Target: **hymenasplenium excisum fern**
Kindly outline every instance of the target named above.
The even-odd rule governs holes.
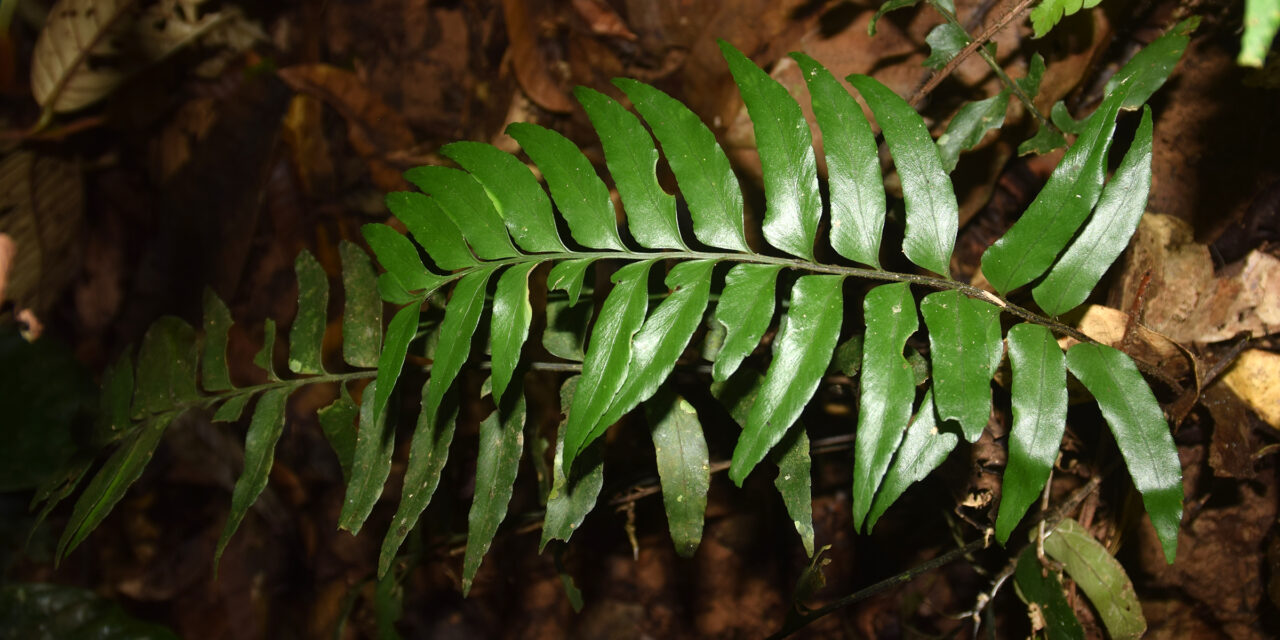
[[[581,87],[576,94],[600,136],[609,173],[622,201],[627,227],[620,228],[608,187],[576,145],[554,131],[522,122],[507,129],[545,179],[546,189],[519,158],[483,143],[457,142],[440,150],[461,168],[423,167],[405,174],[421,191],[388,194],[387,205],[409,230],[410,238],[378,223],[364,227],[365,237],[385,272],[378,276],[359,247],[343,243],[343,374],[326,371],[320,354],[330,283],[307,252],[298,258],[299,310],[291,330],[289,377],[271,370],[275,328],[268,320],[264,349],[254,361],[268,371],[268,383],[233,388],[224,361],[230,314],[218,297],[207,294],[203,338],[181,320],[166,317],[151,329],[138,351],[136,370],[128,355],[104,379],[103,425],[118,446],[79,498],[59,548],[66,554],[96,526],[139,474],[167,426],[188,409],[218,407],[213,420],[234,422],[257,395],[246,440],[246,458],[219,551],[264,487],[290,392],[306,384],[340,383],[340,397],[318,414],[349,483],[339,525],[357,533],[381,496],[395,444],[388,403],[412,346],[423,341],[433,348],[399,504],[380,554],[384,573],[432,497],[447,459],[459,413],[454,380],[487,336],[494,412],[482,422],[463,579],[466,590],[506,512],[524,443],[525,401],[521,382],[533,313],[529,283],[544,281],[565,298],[549,301],[544,344],[552,354],[581,359],[581,372],[561,389],[567,417],[556,439],[542,540],[567,540],[595,504],[602,485],[601,436],[617,419],[643,405],[650,424],[672,536],[681,554],[692,554],[700,541],[709,474],[708,453],[696,409],[664,383],[710,317],[711,391],[742,426],[728,474],[738,484],[767,457],[780,468],[776,482],[806,549],[813,554],[809,442],[799,418],[834,358],[849,372],[857,370],[860,393],[855,432],[853,507],[855,525],[868,530],[905,489],[937,467],[960,439],[977,440],[991,411],[991,380],[1008,347],[1014,424],[995,535],[1004,542],[1047,481],[1065,426],[1067,371],[1095,395],[1170,560],[1174,557],[1182,494],[1178,456],[1158,402],[1132,360],[1120,351],[1085,340],[1063,353],[1051,330],[1063,327],[1002,297],[1028,283],[1041,310],[1057,316],[1080,304],[1123,250],[1144,209],[1150,182],[1152,123],[1147,107],[1125,158],[1108,183],[1105,164],[1119,112],[1139,108],[1162,83],[1188,43],[1183,24],[1138,54],[1109,84],[1105,98],[1024,216],[982,258],[982,268],[1000,296],[949,278],[958,221],[954,190],[923,120],[900,97],[867,75],[847,78],[875,115],[901,180],[905,221],[902,255],[929,274],[884,271],[881,264],[886,201],[874,132],[849,90],[812,58],[796,53],[824,141],[830,201],[823,203],[809,125],[789,92],[729,44],[720,45],[754,124],[767,202],[758,247],[749,242],[738,179],[713,134],[689,108],[649,85],[621,78],[614,83],[640,117],[603,93]],[[582,346],[562,324],[591,317],[592,304],[580,299],[589,266],[619,265]],[[923,391],[903,351],[922,320],[928,335],[932,375]],[[686,224],[656,176],[659,145],[690,214]],[[57,479],[40,494],[52,504],[72,491],[89,468],[86,464]],[[777,319],[770,357],[751,356]],[[445,308],[439,324],[422,322],[427,301]],[[372,377],[357,407],[346,383]],[[380,298],[396,307],[383,338]],[[863,327],[845,318],[854,304],[862,306]],[[1016,318],[1002,339],[1001,314]],[[817,233],[825,214],[831,231],[825,239]],[[743,365],[769,360],[763,373]]]

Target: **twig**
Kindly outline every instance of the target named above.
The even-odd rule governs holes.
[[[896,586],[906,583],[923,574],[946,565],[973,552],[986,547],[989,539],[983,536],[933,559],[839,599],[825,606],[802,615],[789,618],[781,630],[769,637],[772,640],[783,638],[801,629],[835,611],[875,596]]]
[[[1011,79],[984,46],[993,36],[1010,22],[1029,9],[1035,0],[1020,0],[1017,4],[984,30],[978,37],[970,38],[970,43],[955,56],[941,69],[932,76],[926,84],[915,92],[909,102],[913,108],[918,108],[924,97],[934,89],[974,52],[978,52],[1002,81],[1041,125],[1054,128],[1051,122],[1040,112],[1018,84]],[[968,37],[968,31],[958,20],[955,15],[941,6],[934,0],[930,0],[930,5],[951,24],[960,29]]]

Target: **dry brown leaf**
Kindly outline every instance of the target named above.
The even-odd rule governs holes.
[[[533,102],[552,112],[567,113],[573,110],[575,105],[569,98],[567,90],[552,76],[549,65],[539,52],[537,29],[525,0],[503,0],[503,7],[510,44],[508,55],[520,86]]]
[[[290,150],[294,166],[305,193],[312,196],[320,195],[332,186],[335,171],[327,139],[324,134],[322,118],[322,104],[312,96],[300,94],[293,97],[283,122],[282,137]]]
[[[1130,355],[1160,368],[1173,377],[1180,377],[1189,371],[1189,364],[1183,351],[1171,339],[1137,323],[1133,329],[1133,334],[1124,348]],[[1101,305],[1086,305],[1075,324],[1078,329],[1091,338],[1101,343],[1120,348],[1129,322],[1128,313]],[[1076,343],[1071,337],[1059,338],[1060,345],[1065,349]]]
[[[1273,427],[1280,429],[1280,354],[1256,349],[1251,349],[1243,352],[1231,367],[1223,376],[1222,381],[1242,400],[1246,403],[1265,421]]]
[[[1144,324],[1178,343],[1209,343],[1228,340],[1242,331],[1264,336],[1280,325],[1280,261],[1269,254],[1253,251],[1240,263],[1222,269],[1220,275],[1215,275],[1213,261],[1207,246],[1194,241],[1191,227],[1179,219],[1164,215],[1147,213],[1134,237],[1121,286],[1119,306],[1126,308],[1132,304],[1142,280],[1150,273],[1145,300]]]
[[[163,0],[140,10],[136,0],[61,0],[52,9],[33,53],[31,77],[33,97],[49,113],[75,111],[106,97],[128,76],[139,69],[163,58],[194,40],[221,21],[220,13],[210,13],[200,17],[196,8],[203,0]]]
[[[600,0],[572,0],[572,4],[576,12],[587,24],[594,34],[604,36],[619,37],[629,41],[634,41],[638,38],[628,27],[619,15],[607,3]]]
[[[82,223],[83,207],[82,175],[74,163],[28,151],[19,151],[0,160],[0,232],[9,236],[18,249],[9,269],[9,278],[5,296],[14,302],[17,308],[30,308],[38,315],[43,315],[76,274],[79,262],[78,246]]]
[[[8,234],[0,233],[0,304],[5,300],[5,295],[10,269],[16,254],[16,246],[12,239]]]
[[[357,153],[369,163],[374,183],[382,190],[396,190],[403,187],[399,169],[390,165],[387,160],[391,154],[414,147],[414,135],[401,113],[391,108],[354,73],[325,64],[305,64],[278,70],[279,77],[294,90],[315,96],[339,112],[347,122],[349,139]]]

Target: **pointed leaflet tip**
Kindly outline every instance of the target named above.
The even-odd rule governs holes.
[[[809,127],[798,104],[783,86],[728,42],[719,39],[720,48],[744,100],[753,128],[761,164],[767,206],[762,229],[765,238],[772,246],[811,262],[817,229],[822,213],[822,203],[818,187],[816,162]]]

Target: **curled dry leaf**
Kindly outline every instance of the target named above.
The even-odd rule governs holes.
[[[38,314],[43,314],[78,271],[78,241],[83,210],[82,178],[78,168],[71,162],[22,150],[0,161],[0,232],[10,237],[17,250],[10,263],[5,298],[14,301],[17,308],[29,308]]]
[[[33,53],[31,79],[33,96],[47,114],[73,111],[89,105],[107,96],[130,74],[165,57],[194,40],[219,23],[221,18],[219,12],[198,16],[197,6],[204,0],[162,0],[142,9],[136,0],[61,0],[52,9]]]

